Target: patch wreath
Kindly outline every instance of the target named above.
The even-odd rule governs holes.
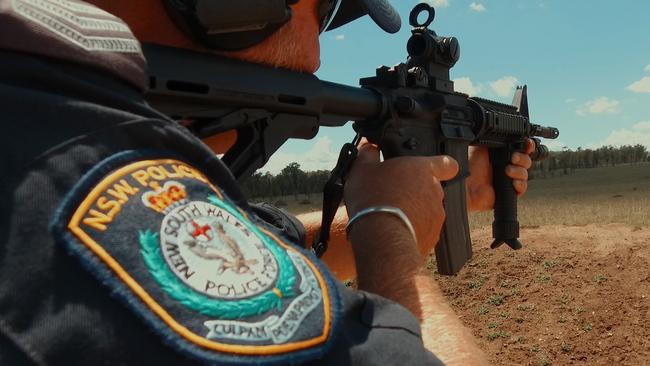
[[[86,175],[68,196],[54,223],[55,232],[69,248],[83,259],[94,274],[107,283],[155,329],[180,350],[211,361],[239,363],[244,358],[263,355],[281,361],[303,359],[320,354],[330,342],[338,305],[334,288],[328,285],[329,280],[308,257],[284,242],[267,229],[254,223],[247,215],[224,196],[200,171],[179,160],[164,159],[129,161],[117,157],[108,160]]]

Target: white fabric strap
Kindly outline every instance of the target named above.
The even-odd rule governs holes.
[[[409,230],[416,244],[417,242],[417,238],[412,224],[406,214],[400,209],[395,207],[389,206],[372,206],[358,212],[351,218],[350,218],[346,227],[346,232],[349,236],[349,232],[353,224],[360,219],[365,216],[372,213],[388,213],[393,215],[399,218],[406,226]]]

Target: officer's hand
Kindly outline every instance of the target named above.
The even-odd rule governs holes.
[[[458,165],[455,160],[447,156],[423,157],[400,157],[380,162],[378,147],[363,141],[359,149],[359,154],[350,172],[345,185],[344,195],[348,216],[352,217],[361,210],[372,206],[385,205],[396,207],[402,210],[409,218],[415,230],[420,254],[427,254],[438,242],[441,228],[445,218],[444,208],[442,203],[444,194],[440,182],[455,177],[458,171]],[[374,213],[369,216],[380,215],[386,215],[381,213]],[[367,220],[367,216],[360,220]]]
[[[469,211],[483,211],[493,209],[495,200],[495,193],[492,184],[492,167],[490,163],[488,149],[483,147],[470,147],[469,154],[469,162],[471,175],[466,179],[467,191],[467,202]],[[527,191],[528,170],[532,165],[532,161],[530,157],[535,148],[534,142],[528,139],[526,153],[515,152],[512,156],[512,164],[506,167],[506,175],[512,179],[513,186],[519,197]]]

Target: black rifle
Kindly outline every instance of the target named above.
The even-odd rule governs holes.
[[[514,249],[520,248],[516,193],[504,170],[514,151],[524,151],[527,138],[535,137],[556,138],[560,132],[555,128],[536,125],[529,122],[526,86],[517,88],[512,106],[455,92],[448,72],[461,56],[458,41],[453,37],[441,37],[427,28],[435,16],[434,9],[426,4],[418,4],[411,13],[410,22],[414,29],[406,47],[409,54],[407,62],[390,68],[383,66],[377,69],[375,77],[361,79],[359,88],[319,80],[314,75],[267,67],[212,55],[147,44],[143,48],[149,65],[150,85],[147,100],[155,108],[184,124],[197,136],[203,138],[233,129],[237,131],[236,143],[222,158],[240,182],[264,165],[278,148],[290,138],[311,139],[316,135],[320,126],[341,126],[352,120],[357,132],[379,146],[386,158],[411,155],[427,156],[445,154],[452,156],[459,162],[460,170],[458,177],[444,184],[446,219],[436,251],[438,270],[441,274],[456,274],[472,255],[466,204],[465,180],[468,175],[468,149],[470,145],[488,147],[493,170],[493,182],[496,193],[493,248],[505,243]],[[352,152],[347,143],[325,193],[322,231],[313,246],[318,255],[326,248],[330,224],[342,194],[342,178]],[[536,148],[533,159],[543,159],[549,150],[535,138]],[[421,23],[416,18],[426,12],[427,20]]]

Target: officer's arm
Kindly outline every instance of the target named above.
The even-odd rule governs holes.
[[[328,248],[321,259],[327,264],[329,270],[340,280],[346,280],[356,278],[356,270],[351,245],[346,236],[345,227],[348,221],[348,217],[346,212],[345,207],[340,207],[337,212],[331,226],[330,234],[330,238],[328,242]],[[307,250],[312,245],[313,239],[320,229],[321,223],[322,212],[319,211],[298,215],[297,218],[303,225],[306,231],[306,242]]]
[[[328,266],[339,279],[353,278],[357,276],[357,265],[359,272],[358,283],[360,289],[383,296],[400,304],[412,312],[420,323],[424,346],[448,365],[470,365],[486,363],[482,353],[475,344],[472,336],[459,320],[436,283],[423,265],[424,261],[409,234],[401,222],[385,216],[369,216],[356,223],[350,233],[350,239],[354,245],[346,237],[345,228],[348,218],[344,207],[338,210],[332,229],[332,234],[328,250],[323,257]],[[313,236],[320,226],[320,212],[298,215],[299,220],[304,224],[307,232],[307,243],[310,244]],[[351,259],[356,258],[356,265]]]
[[[440,182],[454,177],[458,171],[458,164],[450,157],[402,157],[379,162],[379,150],[370,144],[360,145],[358,157],[348,177],[344,195],[349,216],[357,214],[366,208],[383,205],[392,206],[402,210],[410,220],[415,232],[415,238],[402,220],[394,216],[377,212],[363,216],[352,227],[349,235],[355,258],[359,288],[382,296],[401,304],[412,312],[420,322],[425,346],[447,364],[466,365],[485,364],[484,356],[474,342],[472,335],[462,324],[448,305],[425,267],[425,258],[438,240],[445,217],[442,201],[444,194]]]
[[[358,273],[358,284],[360,289],[380,295],[399,303],[411,311],[419,321],[425,347],[448,365],[480,365],[488,363],[482,352],[477,346],[472,335],[463,325],[448,304],[446,299],[426,269],[417,248],[408,231],[399,220],[389,216],[378,215],[367,217],[357,222],[350,232]]]

